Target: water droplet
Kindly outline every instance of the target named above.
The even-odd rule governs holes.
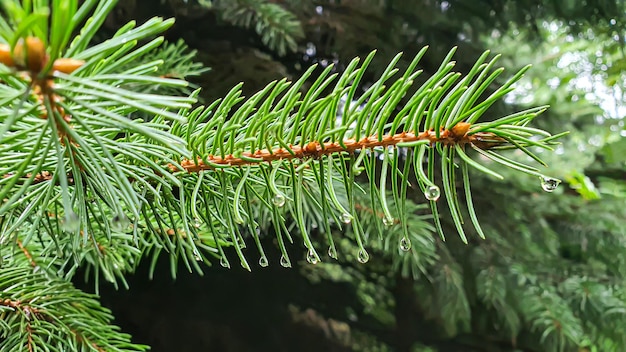
[[[407,237],[402,237],[400,241],[400,249],[405,252],[410,250],[412,245],[410,239]]]
[[[236,222],[234,223],[241,224],[239,225],[244,224],[244,219],[240,217],[235,217],[234,221]]]
[[[239,247],[239,248],[244,249],[245,249],[247,245],[246,244],[243,238],[244,237],[238,237],[237,242],[237,243]]]
[[[194,259],[197,261],[203,261],[203,260],[200,254],[197,250],[195,250],[193,251]]]
[[[337,258],[337,252],[335,247],[333,246],[329,246],[328,251],[328,256],[331,258],[336,260]]]
[[[74,211],[71,210],[65,214],[64,219],[62,223],[62,229],[68,232],[73,232],[77,231],[80,227],[80,220],[78,216]]]
[[[266,256],[262,256],[259,260],[259,265],[262,267],[267,267],[269,264],[268,260]]]
[[[193,226],[196,228],[200,228],[201,226],[201,222],[198,218],[194,218]]]
[[[424,193],[425,196],[427,200],[433,201],[437,201],[440,197],[441,193],[439,187],[435,185],[432,185],[428,187]]]
[[[541,186],[544,191],[549,192],[553,192],[558,186],[561,182],[560,180],[553,178],[545,176],[543,176],[539,179],[541,179]]]
[[[351,222],[353,218],[351,214],[347,213],[343,213],[341,216],[341,221],[347,224],[351,223]]]
[[[276,194],[272,199],[272,203],[278,207],[281,207],[285,205],[286,199],[282,194]]]
[[[382,219],[384,225],[387,226],[392,226],[394,224],[395,220],[392,218],[390,218],[386,216]]]
[[[125,214],[121,213],[117,213],[119,214],[114,215],[110,222],[111,227],[114,231],[119,232],[121,232],[127,229],[130,224],[130,222],[128,218]]]
[[[307,254],[306,260],[311,264],[315,265],[316,264],[320,261],[319,260],[315,252],[311,249],[310,249]]]
[[[370,257],[369,256],[369,255],[365,249],[360,249],[357,256],[357,260],[361,263],[364,264],[368,262]]]
[[[362,172],[365,169],[362,167],[353,167],[353,172],[355,176],[359,176]]]
[[[290,268],[291,266],[290,260],[284,255],[282,255],[280,259],[280,264],[281,266],[286,268]]]
[[[225,256],[222,256],[220,259],[220,265],[225,268],[230,268],[230,264]]]

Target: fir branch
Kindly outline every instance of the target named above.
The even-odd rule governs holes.
[[[67,281],[51,278],[41,272],[35,272],[29,267],[11,265],[0,269],[0,315],[5,324],[0,325],[0,349],[19,350],[25,348],[30,351],[46,348],[53,345],[62,350],[71,350],[84,349],[96,351],[140,351],[147,350],[147,346],[132,344],[128,335],[120,333],[116,327],[110,325],[112,318],[109,311],[98,304],[93,295],[86,294],[72,287]]]
[[[223,20],[227,21],[237,26],[248,28],[253,28],[261,37],[262,42],[272,50],[274,50],[281,56],[285,55],[288,51],[295,51],[297,48],[297,40],[301,39],[304,35],[300,24],[295,15],[277,4],[262,0],[219,0],[213,2],[214,8],[219,11]]]
[[[371,208],[383,210],[385,222],[392,222],[406,212],[401,205],[394,216],[385,201],[386,179],[391,176],[393,196],[408,182],[408,172],[400,172],[396,164],[398,147],[414,148],[426,145],[442,154],[442,178],[449,207],[459,234],[466,242],[453,178],[455,174],[455,155],[460,156],[458,161],[500,178],[500,175],[470,158],[465,151],[466,144],[493,160],[521,171],[543,177],[536,168],[515,162],[490,150],[509,145],[530,152],[525,146],[541,146],[548,149],[554,138],[545,131],[526,128],[527,123],[547,108],[533,108],[486,123],[476,122],[486,108],[509,91],[509,87],[525,73],[526,67],[484,100],[480,101],[487,83],[493,81],[503,70],[493,68],[498,56],[485,65],[486,55],[482,55],[468,76],[452,73],[452,50],[433,77],[415,90],[412,96],[404,97],[421,71],[415,69],[426,50],[422,50],[411,63],[404,73],[386,88],[385,83],[399,71],[394,67],[401,55],[394,58],[381,77],[357,101],[358,109],[346,105],[338,118],[341,98],[354,92],[364,71],[372,58],[373,53],[358,67],[359,59],[353,60],[341,76],[330,75],[332,67],[326,68],[303,97],[299,90],[304,81],[312,72],[313,67],[296,82],[274,82],[247,100],[243,98],[239,87],[235,87],[223,100],[216,101],[206,108],[199,108],[190,114],[188,122],[180,133],[187,139],[194,159],[180,161],[181,171],[229,175],[213,185],[229,191],[231,184],[248,182],[253,176],[241,178],[228,169],[243,168],[247,175],[254,175],[263,164],[271,164],[273,170],[297,168],[298,172],[308,176],[310,168],[316,171],[328,162],[327,180],[343,180],[348,203],[353,192],[350,180],[361,162],[365,162],[370,185],[377,183],[381,196],[372,196]],[[430,197],[430,193],[439,193],[433,174],[418,171],[424,166],[419,161],[426,149],[418,148],[414,165],[418,182],[436,211],[436,196]],[[317,208],[324,212],[347,214],[359,229],[359,218],[352,218],[354,211],[352,206],[332,201]],[[272,194],[284,198],[286,190],[278,190],[271,177],[265,182],[254,182],[258,195]],[[297,174],[288,172],[282,187],[295,196],[301,182]],[[336,199],[334,186],[320,185],[321,194],[331,200]],[[234,207],[234,216],[239,219],[253,219],[242,208]],[[376,177],[377,154],[383,162],[382,175]],[[320,92],[334,83],[334,87],[328,95],[319,98]],[[473,208],[469,205],[470,219],[478,227]],[[542,136],[538,141],[529,139],[534,133]],[[294,204],[297,219],[300,205]],[[237,203],[240,195],[230,193]],[[343,161],[355,166],[346,169]],[[170,171],[176,171],[178,166],[170,165]],[[299,204],[298,199],[286,197]],[[463,173],[467,182],[469,173]],[[436,226],[442,238],[441,227]]]

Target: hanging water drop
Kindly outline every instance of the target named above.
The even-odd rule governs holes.
[[[245,223],[243,222],[245,222],[243,218],[239,217],[235,217],[234,221],[236,222],[234,223],[241,225]]]
[[[63,230],[67,231],[68,232],[73,232],[77,231],[80,227],[80,220],[78,216],[74,211],[70,210],[70,212],[66,213],[64,217],[64,219],[62,225]]]
[[[387,226],[392,226],[394,224],[395,220],[386,216],[384,216],[382,220],[384,225]]]
[[[357,260],[361,263],[364,264],[368,262],[370,257],[369,256],[369,255],[365,249],[360,249],[357,256]]]
[[[433,201],[437,201],[440,197],[441,193],[439,187],[435,185],[432,185],[428,187],[424,193],[425,196],[427,200]]]
[[[259,261],[259,265],[262,267],[267,267],[269,264],[268,260],[266,256],[261,256],[263,257],[260,257]]]
[[[541,182],[541,186],[544,191],[548,192],[552,192],[558,187],[561,182],[560,180],[553,178],[545,176],[540,176]]]
[[[281,194],[277,194],[272,198],[272,202],[275,206],[280,207],[284,206],[286,202],[286,198]]]
[[[222,256],[220,259],[220,265],[225,268],[230,268],[230,264],[225,256]]]
[[[241,236],[237,238],[237,243],[240,249],[245,249],[247,245],[246,244],[243,238],[243,236],[242,238]]]
[[[203,260],[198,250],[196,249],[195,248],[193,252],[194,258],[197,261],[203,261]]]
[[[331,258],[336,260],[337,258],[337,252],[335,247],[333,246],[329,246],[328,251],[328,256]]]
[[[130,224],[130,222],[128,218],[125,214],[121,213],[116,213],[118,214],[114,215],[110,222],[111,227],[114,231],[119,232],[125,231],[127,229]]]
[[[311,264],[315,265],[316,264],[320,261],[319,260],[315,252],[311,249],[310,249],[307,254],[306,260]]]
[[[281,266],[286,268],[290,268],[291,266],[290,260],[284,255],[282,255],[280,259],[280,264]]]
[[[199,228],[201,227],[201,223],[199,219],[198,218],[194,218],[193,225],[195,228]]]
[[[350,224],[353,218],[351,214],[347,213],[343,213],[341,216],[341,221],[345,223],[346,224]]]
[[[400,245],[399,246],[402,251],[406,252],[410,250],[412,245],[410,239],[407,237],[402,237],[400,241]]]

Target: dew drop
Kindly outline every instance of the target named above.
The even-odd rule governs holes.
[[[280,264],[282,267],[289,268],[291,267],[291,263],[289,259],[284,255],[282,255],[280,259]]]
[[[197,218],[195,218],[193,222],[193,226],[196,228],[200,228],[201,227],[201,223],[199,219]]]
[[[357,259],[360,263],[364,264],[368,262],[370,258],[369,255],[365,249],[362,249],[358,251]]]
[[[234,221],[236,221],[234,222],[240,225],[245,223],[244,222],[243,218],[239,217],[235,217]]]
[[[382,219],[384,225],[387,226],[392,226],[394,223],[394,219],[386,216]]]
[[[196,250],[193,251],[194,259],[197,261],[203,261],[201,256],[199,252]]]
[[[365,169],[362,167],[353,167],[353,172],[355,176],[359,176],[362,172]]]
[[[238,245],[240,249],[245,249],[247,245],[246,244],[243,238],[244,237],[238,237],[237,242]]]
[[[424,193],[425,196],[427,200],[433,201],[437,201],[440,197],[441,193],[439,187],[435,185],[432,185],[428,187]]]
[[[341,221],[345,223],[346,224],[350,224],[353,218],[351,214],[347,213],[343,213],[341,216]]]
[[[286,201],[285,197],[281,194],[276,194],[272,199],[272,203],[278,207],[280,207],[284,206]]]
[[[329,246],[328,251],[328,253],[329,257],[336,260],[337,258],[337,252],[335,247],[333,246]]]
[[[261,256],[263,257],[260,257],[259,261],[259,265],[262,267],[267,267],[269,264],[268,260],[266,256]]]
[[[63,220],[62,225],[63,230],[67,231],[68,232],[73,232],[77,231],[80,227],[80,220],[78,216],[74,211],[70,210],[70,212],[66,213]]]
[[[541,186],[544,191],[549,192],[553,192],[558,186],[561,182],[560,180],[553,178],[545,176],[541,176]]]
[[[402,251],[406,252],[410,250],[412,245],[410,239],[407,237],[402,237],[400,241],[400,245],[399,246]]]
[[[111,227],[114,231],[119,232],[121,232],[127,229],[130,224],[130,222],[128,218],[125,214],[121,213],[117,213],[119,214],[114,215],[110,222]]]
[[[318,263],[319,261],[315,252],[311,249],[310,249],[307,254],[306,261],[314,265]]]
[[[225,256],[222,256],[220,259],[220,265],[225,268],[230,268],[230,264]]]

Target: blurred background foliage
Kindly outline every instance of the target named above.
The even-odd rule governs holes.
[[[315,62],[321,69],[332,63],[339,72],[350,59],[377,49],[370,80],[401,50],[409,60],[426,44],[431,48],[421,63],[428,78],[452,46],[458,46],[457,69],[467,71],[486,48],[502,55],[501,63],[510,74],[528,63],[535,65],[506,101],[493,108],[487,119],[521,107],[548,104],[552,107],[535,123],[553,133],[571,131],[554,153],[541,155],[550,165],[549,173],[566,181],[555,193],[543,193],[536,178],[494,167],[507,178],[502,183],[478,174],[473,177],[474,200],[487,240],[480,240],[475,233],[467,246],[451,235],[446,243],[435,235],[419,209],[412,215],[412,248],[407,253],[396,248],[401,234],[392,227],[384,240],[370,239],[370,262],[362,265],[348,253],[355,253],[350,240],[337,237],[340,260],[308,265],[303,251],[293,269],[283,269],[275,259],[268,268],[256,268],[251,273],[212,267],[204,277],[180,275],[175,283],[165,276],[149,281],[141,269],[130,279],[130,292],[101,288],[104,304],[110,306],[124,331],[129,331],[138,342],[150,344],[154,351],[613,351],[626,351],[626,144],[624,84],[626,79],[626,4],[620,0],[520,0],[317,0],[124,0],[105,23],[110,32],[132,19],[140,21],[155,15],[176,16],[176,26],[166,34],[172,43],[181,39],[197,52],[197,59],[211,70],[196,78],[207,101],[223,96],[240,81],[249,95],[278,77],[295,77]],[[448,233],[455,233],[451,219],[442,218]],[[423,204],[418,193],[411,198]],[[510,156],[524,160],[525,154]],[[280,258],[277,250],[270,258]]]

